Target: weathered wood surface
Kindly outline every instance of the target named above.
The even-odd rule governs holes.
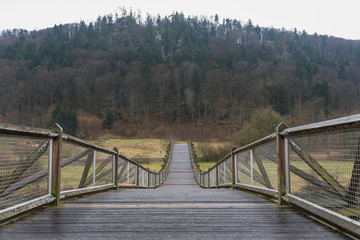
[[[226,189],[203,189],[197,186],[192,174],[187,145],[176,145],[170,174],[164,185],[156,189],[123,189],[116,191],[101,193],[69,202],[61,207],[47,209],[27,217],[13,224],[0,228],[0,239],[103,239],[107,238],[116,239],[271,239],[347,239],[344,235],[336,232],[287,207],[279,206],[270,201],[241,191]]]

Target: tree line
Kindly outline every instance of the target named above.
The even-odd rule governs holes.
[[[245,23],[234,19],[221,19],[217,14],[213,17],[186,16],[178,12],[166,17],[141,16],[123,8],[120,14],[100,16],[96,21],[88,23],[82,22],[55,26],[51,28],[30,32],[19,29],[3,31],[0,37],[0,98],[1,120],[19,124],[46,127],[58,115],[67,111],[68,119],[89,115],[101,119],[98,128],[112,129],[114,123],[151,129],[162,124],[175,125],[180,123],[207,124],[214,128],[242,129],[257,109],[270,107],[295,125],[353,113],[359,110],[360,42],[323,35],[311,35],[304,31],[260,27],[249,20]]]

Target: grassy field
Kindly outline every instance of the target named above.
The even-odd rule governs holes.
[[[163,163],[162,161],[160,162],[158,161],[154,162],[156,161],[152,161],[149,163],[140,164],[145,168],[150,168],[148,169],[154,172],[159,172],[161,169]]]
[[[126,139],[108,138],[106,139],[97,140],[93,141],[95,144],[100,145],[109,149],[112,149],[113,147],[117,147],[120,153],[125,156],[130,158],[135,157],[157,157],[161,156],[161,157],[165,156],[167,147],[171,140],[157,139]]]
[[[198,162],[200,166],[200,168],[202,171],[206,171],[210,168],[214,166],[216,163],[217,162]]]
[[[158,139],[119,139],[109,135],[102,138],[104,140],[97,140],[92,143],[111,149],[114,147],[118,148],[120,153],[125,156],[129,158],[142,158],[146,159],[146,157],[151,158],[161,158],[165,157],[166,151],[167,146],[170,140]],[[163,161],[158,161],[150,160],[150,162],[144,161],[142,163],[140,159],[140,163],[143,167],[148,168],[152,171],[158,172],[161,168]],[[200,149],[201,149],[200,145],[205,145],[217,148],[218,147],[226,145],[227,143],[218,142],[204,143],[194,142],[195,147],[197,151],[197,155],[200,156],[203,154]],[[201,169],[206,171],[216,163],[213,162],[199,162]],[[186,144],[186,141],[178,141],[175,143],[182,144]]]

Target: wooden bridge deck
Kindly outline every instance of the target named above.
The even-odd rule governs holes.
[[[345,235],[335,232],[311,219],[287,207],[282,207],[268,200],[241,191],[225,189],[203,189],[197,186],[192,174],[187,145],[176,144],[170,174],[164,185],[156,189],[125,189],[97,194],[84,198],[74,200],[55,208],[48,208],[35,214],[30,215],[15,223],[0,228],[0,239],[102,239],[106,238],[117,239],[220,239],[348,239]]]

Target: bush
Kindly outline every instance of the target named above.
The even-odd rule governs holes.
[[[238,146],[243,146],[262,138],[275,132],[276,128],[282,121],[282,117],[270,107],[265,108],[257,110],[251,118],[248,124],[241,130],[236,132],[233,136],[233,143]]]
[[[218,147],[217,148],[213,147],[206,143],[201,143],[203,144],[199,144],[198,149],[199,154],[198,158],[199,162],[215,162],[221,159],[231,152],[231,145],[227,145]]]

